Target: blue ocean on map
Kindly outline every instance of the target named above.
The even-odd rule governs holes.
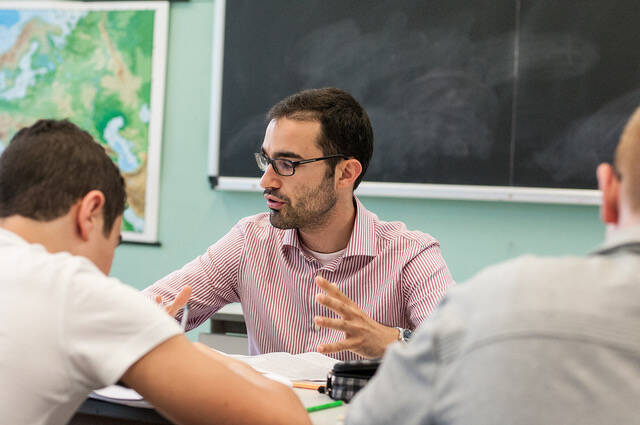
[[[31,63],[31,58],[39,45],[36,43],[31,43],[29,51],[23,56],[19,63],[20,72],[15,81],[14,86],[6,90],[0,92],[0,98],[7,100],[11,100],[24,97],[26,94],[28,87],[34,85],[36,80],[36,76],[39,75],[46,74],[47,69],[43,68],[37,69],[33,69]],[[4,88],[5,84],[3,82],[2,87]]]
[[[145,223],[144,219],[139,217],[131,208],[127,208],[124,212],[124,217],[133,227],[136,232],[144,232]]]
[[[0,26],[4,26],[8,28],[12,26],[20,20],[20,14],[15,10],[0,10]]]
[[[61,36],[51,36],[51,40],[58,46],[63,44],[66,37],[75,27],[78,21],[88,13],[85,11],[68,11],[62,14],[55,10],[39,9],[0,9],[0,54],[9,50],[15,43],[24,25],[32,19],[37,18],[58,27],[61,31]],[[0,8],[2,4],[0,1]]]
[[[124,119],[121,115],[110,120],[106,126],[103,135],[109,146],[116,152],[118,160],[118,166],[122,172],[134,172],[139,166],[137,158],[131,151],[132,143],[124,138],[119,133],[120,129],[124,126]]]

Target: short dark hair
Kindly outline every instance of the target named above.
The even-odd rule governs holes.
[[[362,164],[362,172],[355,181],[353,189],[357,188],[367,169],[373,152],[373,131],[368,115],[364,109],[348,92],[335,88],[321,88],[302,91],[285,98],[273,106],[267,114],[268,121],[281,118],[319,121],[321,125],[321,133],[318,143],[324,155],[343,154],[356,159]],[[328,160],[331,173],[333,173],[339,160]]]
[[[66,214],[72,205],[92,190],[99,190],[105,195],[105,204],[103,210],[104,226],[103,231],[105,235],[110,234],[115,221],[124,211],[126,200],[125,183],[117,167],[107,154],[102,146],[94,141],[91,135],[67,120],[40,120],[31,126],[22,129],[15,134],[9,145],[0,156],[0,218],[15,215],[19,215],[40,221],[50,221]]]

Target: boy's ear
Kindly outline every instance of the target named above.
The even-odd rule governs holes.
[[[87,241],[92,233],[97,227],[100,232],[102,232],[103,219],[103,209],[105,202],[104,194],[98,190],[92,190],[85,195],[79,202],[79,203],[76,215],[76,225],[78,230],[78,234],[83,241]]]
[[[606,163],[603,163],[598,166],[596,172],[598,183],[598,187],[601,192],[602,202],[600,209],[601,218],[604,223],[611,224],[617,224],[619,217],[619,208],[620,182],[611,165]]]

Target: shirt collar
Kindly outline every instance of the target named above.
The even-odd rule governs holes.
[[[632,243],[636,242],[640,242],[640,226],[633,226],[629,227],[617,228],[608,232],[607,233],[604,243],[598,251],[608,250],[615,247]]]
[[[361,256],[376,257],[375,223],[377,217],[366,209],[362,204],[357,197],[353,196],[356,210],[356,215],[352,232],[343,257],[356,256]],[[283,247],[288,246],[295,248],[301,251],[303,250],[302,244],[299,238],[297,229],[286,229],[284,232],[283,243]]]
[[[17,242],[25,244],[27,243],[24,239],[17,234],[13,232],[6,229],[0,227],[0,241],[4,242],[6,241],[15,243]]]
[[[283,248],[288,246],[302,250],[302,245],[299,239],[297,229],[284,229],[283,244]]]
[[[377,218],[374,214],[367,210],[362,204],[357,197],[354,196],[356,211],[356,216],[353,229],[344,255],[345,257],[354,256],[361,256],[376,257],[376,251],[375,222]]]

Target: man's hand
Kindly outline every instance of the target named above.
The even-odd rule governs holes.
[[[158,294],[155,298],[156,303],[160,304],[170,316],[175,317],[178,311],[183,308],[188,301],[190,297],[192,292],[192,287],[188,286],[184,286],[173,302],[164,306],[162,297]]]
[[[343,331],[346,339],[330,344],[322,344],[318,345],[318,351],[325,354],[348,350],[369,358],[381,357],[384,353],[387,346],[398,339],[398,330],[378,323],[372,319],[350,299],[338,289],[336,285],[317,275],[315,282],[326,293],[316,295],[316,301],[337,313],[342,319],[335,319],[317,316],[313,319],[317,326]]]

